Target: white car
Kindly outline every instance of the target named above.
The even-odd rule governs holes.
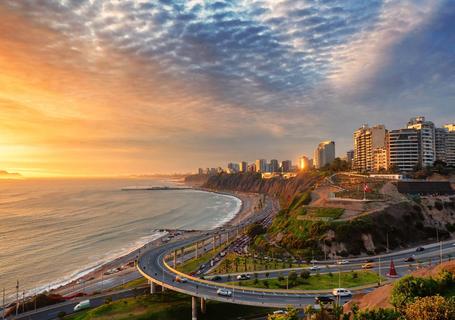
[[[232,296],[232,292],[230,290],[222,288],[221,288],[217,290],[217,294],[221,296],[231,297]]]
[[[315,265],[315,266],[310,267],[309,270],[312,271],[317,271],[321,269],[321,267]]]
[[[347,264],[350,262],[347,260],[340,260],[336,262],[338,263],[336,264],[341,265]]]
[[[332,292],[333,295],[339,297],[345,297],[352,296],[352,292],[349,290],[342,288],[334,288]]]
[[[239,280],[249,280],[250,278],[251,277],[247,274],[242,274],[240,275],[239,275],[236,277],[238,281]]]
[[[286,315],[288,312],[284,310],[277,310],[272,313],[274,314],[279,315],[283,314],[281,315]]]

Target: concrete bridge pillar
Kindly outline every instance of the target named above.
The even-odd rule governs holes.
[[[156,284],[154,282],[150,282],[150,292],[151,294],[155,294],[157,291]]]
[[[194,296],[192,296],[192,320],[197,320],[197,298]]]
[[[206,313],[206,302],[205,298],[200,297],[202,298],[200,298],[200,303],[201,313],[204,314]]]
[[[173,267],[175,268],[177,265],[177,253],[175,250],[173,253]]]

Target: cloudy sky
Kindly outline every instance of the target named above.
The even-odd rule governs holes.
[[[0,6],[0,168],[28,176],[49,175],[101,175],[185,171],[202,167],[224,165],[229,161],[252,160],[259,158],[295,159],[302,154],[310,155],[318,141],[330,139],[336,140],[337,154],[342,155],[352,146],[352,131],[364,123],[382,123],[391,129],[402,127],[411,116],[424,115],[438,125],[455,121],[455,6],[453,1],[300,0],[242,0],[220,1],[183,0],[59,0],[1,0]]]

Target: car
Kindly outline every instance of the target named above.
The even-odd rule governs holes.
[[[311,264],[318,263],[318,260],[314,259],[310,261]]]
[[[288,312],[284,310],[277,310],[273,312],[273,314],[278,315],[284,315],[288,314]]]
[[[368,259],[366,259],[365,262],[368,263],[373,263],[374,261],[374,259],[370,258]]]
[[[313,266],[308,269],[311,271],[317,271],[321,269],[321,267],[317,266]]]
[[[239,275],[236,277],[238,281],[239,280],[249,280],[250,278],[251,277],[247,274],[242,274],[240,275]]]
[[[79,302],[73,309],[74,313],[75,312],[90,308],[91,305],[90,300],[86,300]]]
[[[341,265],[347,264],[350,262],[347,260],[340,260],[336,262],[338,263],[336,264]]]
[[[221,296],[231,297],[232,296],[232,292],[230,290],[223,288],[221,288],[217,290],[217,294]]]
[[[175,282],[184,283],[186,283],[188,280],[186,278],[177,276],[175,278]]]
[[[414,250],[417,252],[421,252],[425,250],[425,248],[423,247],[418,247]]]
[[[217,275],[215,276],[210,280],[215,281],[220,281],[222,278],[219,276]]]
[[[414,262],[415,261],[414,257],[411,256],[406,258],[405,257],[404,262]]]
[[[318,304],[324,304],[333,303],[334,301],[334,299],[330,296],[318,296],[316,297],[315,298],[315,303]]]
[[[334,290],[333,288],[332,294],[337,297],[343,297],[352,296],[352,292],[351,291],[344,288],[335,288]]]
[[[364,269],[371,269],[375,266],[374,265],[373,263],[366,263],[361,266],[363,270]]]

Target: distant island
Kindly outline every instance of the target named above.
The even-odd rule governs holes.
[[[20,179],[24,177],[21,174],[17,173],[11,173],[7,171],[3,170],[0,170],[0,179]]]

